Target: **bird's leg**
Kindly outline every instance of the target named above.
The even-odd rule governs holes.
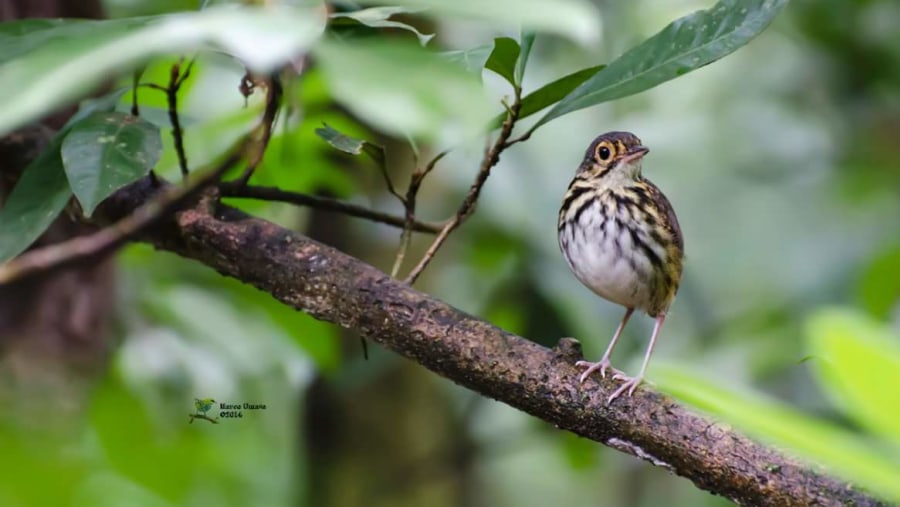
[[[611,394],[607,400],[607,404],[609,404],[618,397],[624,393],[631,396],[638,385],[642,382],[651,356],[665,318],[665,313],[661,313],[656,316],[655,323],[651,337],[639,374],[634,377],[629,377],[622,373],[616,373],[612,378],[625,381],[617,390]]]
[[[575,367],[587,367],[580,377],[581,384],[587,379],[590,374],[599,369],[602,377],[605,378],[607,368],[610,368],[610,357],[614,348],[622,333],[624,328],[633,312],[635,308],[627,308],[626,312],[615,332],[615,333],[600,361],[596,362],[582,361],[576,362]]]

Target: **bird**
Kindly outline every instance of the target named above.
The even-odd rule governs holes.
[[[564,196],[558,217],[558,236],[559,246],[568,266],[580,282],[601,298],[625,307],[625,312],[600,362],[578,361],[575,366],[585,369],[578,380],[582,383],[598,369],[603,379],[611,367],[610,356],[633,312],[640,309],[656,320],[639,374],[630,376],[613,368],[613,378],[623,382],[607,399],[607,405],[626,392],[630,396],[642,381],[668,311],[678,291],[684,263],[683,236],[672,205],[659,188],[642,176],[642,163],[649,150],[638,137],[629,132],[611,131],[596,137],[590,144]]]
[[[212,407],[216,400],[209,398],[203,399],[199,399],[195,398],[194,405],[198,413],[202,414],[206,414]]]

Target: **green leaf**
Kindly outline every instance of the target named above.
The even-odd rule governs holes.
[[[559,101],[579,85],[604,68],[604,64],[577,71],[547,84],[525,96],[522,100],[519,116],[520,120],[532,115],[549,106]],[[492,121],[493,128],[498,128],[506,117],[505,113],[495,117]]]
[[[784,6],[788,0],[722,0],[710,9],[695,12],[675,21],[655,35],[628,51],[573,91],[548,112],[531,130],[573,111],[641,92],[708,64],[729,54],[746,44],[764,30]]]
[[[508,37],[499,37],[494,40],[494,47],[485,64],[484,68],[492,71],[504,78],[513,86],[517,87],[517,81],[515,75],[516,67],[520,53],[520,48],[518,43],[514,40]]]
[[[0,135],[58,109],[99,87],[112,75],[129,73],[153,56],[202,50],[222,51],[232,55],[256,72],[267,72],[297,56],[316,41],[324,29],[324,11],[320,9],[275,7],[265,8],[222,6],[195,12],[184,12],[162,16],[96,21],[69,20],[49,22],[28,20],[0,24],[0,88],[4,93],[4,107],[0,109]]]
[[[487,44],[468,49],[443,52],[439,55],[451,62],[459,64],[469,72],[481,77],[485,64],[493,49],[493,45]]]
[[[120,112],[94,113],[73,125],[61,146],[62,162],[71,187],[85,214],[89,217],[100,202],[117,190],[145,176],[157,163],[162,152],[162,144],[159,129],[145,120]]]
[[[315,129],[315,132],[318,136],[340,151],[354,155],[365,153],[382,167],[385,162],[385,153],[383,147],[374,144],[367,141],[350,137],[338,131],[324,123],[324,127]]]
[[[131,90],[131,87],[122,87],[99,97],[86,99],[82,101],[77,112],[70,117],[66,124],[67,128],[89,116],[98,112],[108,112],[113,111],[119,106],[122,96],[127,92]]]
[[[850,417],[873,432],[900,441],[900,390],[896,387],[900,376],[900,337],[884,325],[858,312],[842,309],[826,309],[815,313],[807,323],[807,336],[810,352],[814,356],[815,373],[821,384]]]
[[[363,120],[380,129],[400,137],[408,135],[433,139],[442,131],[462,136],[481,130],[488,119],[485,114],[492,109],[480,81],[460,67],[419,46],[392,41],[371,41],[363,45],[347,45],[331,41],[324,41],[314,49],[315,56],[335,98]]]
[[[894,502],[900,501],[900,463],[887,452],[887,446],[875,446],[844,429],[825,421],[815,419],[792,408],[756,393],[728,389],[721,381],[702,377],[686,367],[658,362],[652,367],[653,379],[662,390],[764,441],[790,450],[806,460],[827,468],[836,474]],[[778,473],[766,470],[759,473]]]
[[[25,168],[18,182],[0,211],[0,263],[13,258],[31,245],[50,225],[64,208],[72,194],[70,186],[65,174],[60,153],[61,146],[72,125],[82,119],[98,111],[109,111],[115,108],[118,101],[127,89],[123,88],[109,93],[101,97],[84,101],[80,109],[51,140],[38,157]]]
[[[536,113],[545,108],[559,101],[582,83],[596,74],[606,66],[604,65],[599,65],[593,67],[585,68],[562,77],[545,85],[524,97],[522,101],[519,117],[521,119]]]
[[[367,26],[375,28],[395,28],[409,31],[415,34],[422,46],[425,46],[434,36],[434,34],[423,34],[414,27],[408,24],[388,19],[395,14],[415,13],[422,9],[412,9],[404,7],[390,6],[376,7],[343,13],[333,13],[329,17],[333,19],[350,19]]]
[[[26,167],[0,212],[0,264],[16,256],[30,246],[50,225],[64,208],[72,194],[68,181],[64,172],[60,152],[63,134],[57,134],[39,156]]]
[[[600,17],[596,7],[586,0],[487,0],[392,0],[390,4],[411,7],[430,8],[436,13],[484,21],[490,23],[492,28],[499,24],[503,26],[549,32],[576,40],[582,43],[591,43],[599,40],[600,28]],[[361,0],[360,4],[381,4],[381,0]]]
[[[536,35],[534,32],[527,32],[522,30],[520,35],[521,43],[521,49],[519,57],[516,63],[515,74],[515,82],[521,86],[523,79],[525,70]]]

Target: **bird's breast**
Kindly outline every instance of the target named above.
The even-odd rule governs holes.
[[[668,307],[678,283],[668,275],[671,253],[669,238],[659,230],[657,216],[640,208],[638,199],[616,194],[610,190],[597,192],[592,198],[584,200],[560,216],[559,243],[567,263],[579,281],[603,298],[624,306],[640,309],[654,315]]]

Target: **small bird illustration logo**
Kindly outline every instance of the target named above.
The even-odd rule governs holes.
[[[217,424],[217,418],[213,418],[207,415],[207,412],[215,405],[215,400],[211,398],[203,398],[205,399],[194,398],[194,405],[196,412],[193,414],[189,414],[190,419],[188,423],[192,423],[194,419],[203,419],[215,424]]]

